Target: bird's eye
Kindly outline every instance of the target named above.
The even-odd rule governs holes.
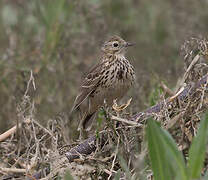
[[[116,43],[113,43],[113,47],[118,47],[118,43],[114,42]]]

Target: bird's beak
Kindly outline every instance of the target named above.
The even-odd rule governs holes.
[[[125,46],[127,47],[132,46],[134,46],[136,44],[134,43],[127,42]]]

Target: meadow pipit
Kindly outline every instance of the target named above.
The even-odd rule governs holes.
[[[130,87],[134,84],[135,78],[134,68],[125,57],[126,48],[134,44],[127,42],[121,38],[117,36],[113,36],[108,40],[104,43],[101,49],[102,55],[99,63],[94,67],[91,70],[85,78],[81,85],[79,93],[75,101],[73,106],[72,111],[76,109],[80,110],[81,114],[81,121],[78,130],[84,129],[88,130],[92,123],[93,119],[95,119],[98,110],[104,103],[104,99],[108,106],[112,106],[113,100],[116,99],[121,99],[127,92]]]

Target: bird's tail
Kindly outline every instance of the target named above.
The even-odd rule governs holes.
[[[86,112],[86,115],[84,115],[79,125],[78,130],[81,131],[79,130],[83,129],[87,131],[89,131],[91,128],[94,120],[97,114],[97,112],[95,112],[88,114]]]

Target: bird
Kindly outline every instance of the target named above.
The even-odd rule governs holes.
[[[106,40],[101,48],[101,54],[99,63],[93,67],[85,77],[81,84],[79,92],[74,102],[71,112],[76,111],[74,110],[79,110],[81,114],[81,120],[79,124],[78,131],[84,130],[89,131],[91,128],[92,123],[96,116],[98,111],[104,104],[104,102],[110,107],[112,106],[115,99],[120,100],[127,92],[131,86],[135,84],[135,77],[136,79],[134,68],[126,58],[125,56],[127,48],[134,45],[134,43],[130,43],[125,41],[120,37],[115,35]]]

